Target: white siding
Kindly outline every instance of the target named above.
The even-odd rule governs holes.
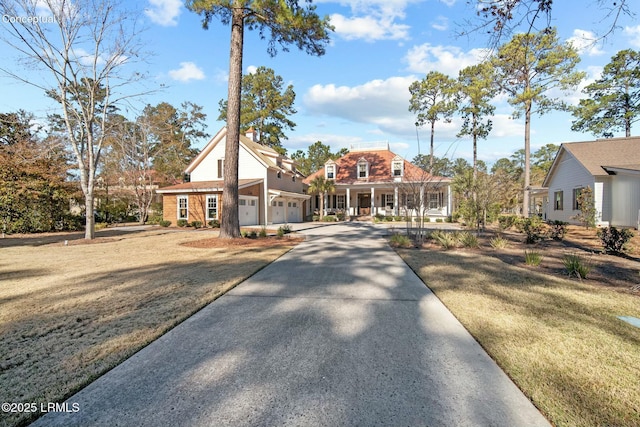
[[[558,220],[573,223],[578,223],[570,217],[577,215],[578,211],[573,210],[573,190],[576,188],[589,186],[594,192],[596,203],[596,207],[600,213],[602,207],[598,205],[597,188],[595,188],[594,178],[572,155],[565,151],[561,151],[562,158],[558,159],[554,173],[548,184],[548,193],[549,197],[548,212],[547,218],[550,220]],[[563,191],[563,210],[555,210],[555,201],[554,194],[558,191]]]
[[[213,181],[221,179],[218,174],[218,160],[225,157],[225,152],[226,138],[225,136],[198,165],[191,173],[191,182],[208,181]],[[244,179],[265,178],[265,166],[258,160],[241,144],[239,152],[239,179]]]
[[[217,165],[218,159],[224,158],[225,145],[223,140],[215,146],[212,150],[198,165],[191,173],[190,180],[193,182],[218,180],[218,167]]]
[[[267,188],[290,192],[299,193],[303,193],[303,178],[297,177],[294,183],[291,175],[283,172],[281,174],[281,178],[277,178],[277,171],[273,170],[268,170],[267,175]]]
[[[611,189],[613,212],[611,220],[611,225],[615,226],[634,227],[638,227],[638,214],[640,210],[640,176],[636,175],[629,175],[619,174],[613,177],[611,185]]]

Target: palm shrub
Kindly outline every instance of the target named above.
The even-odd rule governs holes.
[[[439,244],[445,249],[449,249],[457,246],[458,242],[457,236],[453,233],[449,233],[444,231],[437,230],[431,234],[431,238]]]
[[[618,254],[623,252],[625,246],[634,235],[632,231],[627,229],[618,229],[612,226],[599,229],[597,233],[601,241],[606,253]]]
[[[556,220],[546,222],[550,227],[550,237],[554,240],[562,241],[566,233],[566,228],[568,223],[563,221]]]
[[[479,247],[479,243],[477,235],[469,232],[462,232],[458,237],[459,242],[465,247],[472,248],[477,248]]]
[[[574,253],[572,254],[565,254],[563,258],[563,263],[567,272],[570,277],[575,276],[579,279],[585,279],[589,273],[591,269],[590,263],[584,260],[580,255]]]
[[[410,238],[407,236],[403,234],[396,233],[391,236],[390,241],[391,246],[396,247],[408,247],[412,246],[412,242]]]
[[[490,244],[492,248],[497,249],[501,249],[507,247],[508,243],[506,239],[501,236],[496,236],[490,240]]]

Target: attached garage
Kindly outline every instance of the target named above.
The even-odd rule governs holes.
[[[239,219],[240,226],[257,225],[258,223],[258,197],[250,196],[244,196],[240,195],[239,198],[239,205],[238,209]]]
[[[287,204],[287,222],[292,223],[302,222],[302,216],[301,209],[302,203],[299,201],[289,201]]]
[[[271,206],[271,222],[274,224],[280,224],[286,222],[285,209],[285,201],[281,199],[277,199],[272,201]]]

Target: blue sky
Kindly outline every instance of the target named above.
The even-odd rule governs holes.
[[[320,15],[330,15],[336,30],[324,57],[311,57],[293,47],[273,58],[266,53],[267,44],[253,32],[245,34],[244,71],[249,72],[259,66],[270,67],[295,89],[297,114],[292,118],[297,125],[284,143],[290,154],[319,140],[336,150],[358,142],[388,141],[393,151],[409,159],[420,153],[428,154],[429,130],[421,127],[416,135],[415,116],[408,111],[409,85],[434,69],[456,78],[460,69],[479,62],[489,41],[479,33],[464,37],[455,37],[465,26],[465,21],[474,19],[474,9],[464,0],[315,0]],[[165,101],[177,106],[186,100],[203,106],[208,116],[208,131],[212,136],[225,124],[217,121],[219,100],[227,97],[229,46],[229,28],[214,20],[207,31],[202,29],[200,17],[185,9],[180,0],[150,0],[136,4],[144,9],[142,18],[147,29],[142,35],[148,51],[154,53],[146,62],[135,65],[148,74],[147,87],[160,90],[138,100],[134,107]],[[601,22],[604,14],[593,0],[567,0],[554,3],[552,26],[556,26],[561,40],[573,40],[582,58],[579,69],[587,72],[588,77],[583,86],[596,78],[615,53],[623,49],[640,49],[640,23],[634,18],[623,16],[616,31],[603,42],[589,43],[596,33],[605,31],[608,22]],[[524,121],[510,119],[512,109],[502,96],[494,101],[497,107],[493,131],[478,147],[478,157],[490,164],[499,158],[509,156],[524,145]],[[41,116],[55,109],[55,105],[44,99],[41,91],[0,75],[0,112],[14,111],[21,108]],[[532,150],[547,144],[593,139],[591,135],[570,131],[572,117],[564,112],[534,117],[532,123]],[[451,124],[436,123],[435,155],[471,159],[471,139],[456,137],[462,121],[457,117]],[[15,61],[16,53],[0,42],[0,54],[4,61]],[[38,79],[47,75],[25,68],[24,75]],[[574,104],[582,96],[579,92],[563,95]],[[200,141],[196,147],[201,148],[207,141]]]

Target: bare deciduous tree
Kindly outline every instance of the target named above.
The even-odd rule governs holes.
[[[114,110],[116,105],[133,95],[123,92],[124,88],[144,78],[138,71],[126,75],[127,65],[141,59],[140,29],[136,26],[135,12],[116,1],[108,0],[0,0],[0,13],[11,18],[2,27],[0,37],[20,54],[23,64],[43,71],[41,81],[34,80],[32,75],[26,77],[23,70],[10,69],[7,61],[0,68],[4,73],[25,83],[38,87],[60,104],[65,136],[75,156],[81,187],[83,192],[86,215],[85,239],[94,239],[95,227],[93,214],[95,180],[101,153],[108,130],[108,113]]]

